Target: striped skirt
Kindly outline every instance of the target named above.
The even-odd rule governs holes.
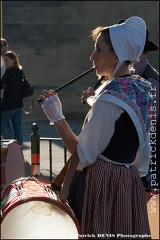
[[[147,209],[145,191],[142,182],[138,173],[134,166],[127,167],[110,163],[102,160],[98,160],[98,161],[89,167],[88,166],[85,182],[84,202],[83,202],[81,226],[82,232],[81,238],[87,238],[110,239],[114,238],[123,239],[142,239],[151,239],[150,232]]]

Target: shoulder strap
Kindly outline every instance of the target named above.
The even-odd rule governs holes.
[[[26,115],[31,114],[32,110],[33,112],[34,104],[34,94],[32,97],[31,107],[30,105],[30,110],[29,111],[23,110],[23,111]]]
[[[21,68],[22,78],[22,79],[26,78],[26,77],[22,69]]]
[[[34,95],[32,96],[31,105],[29,111],[27,111],[24,109],[23,111],[26,115],[31,114],[32,110],[33,112],[34,104]],[[27,81],[27,78],[24,73],[23,70],[21,70],[22,74],[22,79],[26,79]]]

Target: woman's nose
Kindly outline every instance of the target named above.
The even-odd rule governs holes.
[[[95,51],[91,54],[90,59],[92,61],[96,60],[95,59],[95,53],[94,55]]]

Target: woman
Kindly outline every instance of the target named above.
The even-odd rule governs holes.
[[[137,234],[141,239],[141,236],[146,234],[146,238],[150,238],[150,231],[146,205],[145,192],[140,177],[147,173],[150,160],[149,135],[150,117],[149,117],[152,100],[149,95],[150,83],[138,76],[130,76],[129,65],[135,61],[139,61],[139,57],[144,47],[146,35],[146,26],[144,20],[138,17],[131,17],[122,24],[105,27],[98,27],[92,31],[92,37],[95,42],[95,49],[90,58],[96,68],[96,72],[98,76],[105,76],[106,80],[93,96],[87,98],[83,97],[82,100],[87,102],[91,107],[87,115],[81,132],[78,137],[74,134],[63,116],[61,103],[55,91],[51,90],[47,91],[45,89],[40,97],[42,101],[42,107],[51,124],[55,126],[64,143],[73,156],[77,153],[78,160],[72,159],[72,161],[77,161],[79,164],[70,189],[69,202],[80,223],[83,237],[86,238],[96,237],[106,238],[117,237],[124,238],[125,236],[133,238],[133,234]],[[93,95],[93,89],[88,89],[87,94]]]
[[[6,139],[16,139],[20,144],[21,145],[23,144],[22,125],[23,101],[23,96],[22,98],[23,91],[23,87],[22,83],[23,75],[22,67],[19,62],[19,60],[15,52],[11,51],[9,51],[4,54],[4,62],[6,66],[6,70],[1,80],[1,89],[4,89],[4,91],[1,109],[1,135]]]

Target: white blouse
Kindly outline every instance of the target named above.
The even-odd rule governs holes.
[[[77,151],[80,161],[78,169],[82,168],[82,169],[94,163],[97,159],[97,158],[106,160],[115,164],[122,164],[118,162],[113,161],[101,155],[101,154],[109,143],[111,139],[114,132],[115,123],[116,121],[124,111],[123,108],[115,103],[109,101],[104,97],[109,94],[103,94],[94,103],[91,109],[88,114],[88,120],[89,120],[82,130],[78,137]],[[132,164],[123,164],[127,167],[134,164],[139,172],[140,176],[144,176],[147,174],[150,161],[151,160],[150,155],[149,134],[147,139],[145,143],[142,143],[141,134],[141,129],[139,135],[140,141],[140,147],[137,153],[137,156],[135,160]],[[142,128],[136,127],[137,131]],[[134,124],[138,124],[135,121]],[[132,118],[131,114],[130,115]]]

